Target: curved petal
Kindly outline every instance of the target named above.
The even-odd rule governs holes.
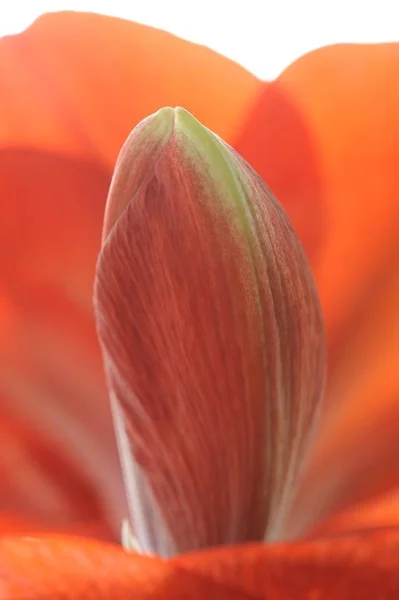
[[[0,534],[13,531],[27,533],[44,530],[73,531],[106,539],[112,537],[112,531],[104,518],[104,505],[83,469],[79,470],[66,453],[61,451],[55,441],[48,436],[40,436],[34,428],[18,423],[16,418],[6,419],[2,416],[0,423],[0,479],[1,483],[0,504]]]
[[[72,598],[105,600],[111,597],[116,600],[164,600],[168,598],[200,600],[207,598],[218,600],[308,600],[313,597],[328,600],[374,600],[379,597],[389,600],[396,600],[399,590],[399,530],[374,532],[281,546],[238,546],[183,556],[171,562],[164,562],[159,559],[124,554],[119,548],[86,540],[67,538],[52,538],[36,539],[6,538],[0,541],[0,589],[5,600],[18,600],[26,595],[30,597]]]
[[[315,444],[311,462],[298,503],[293,512],[293,532],[303,532],[318,519],[398,483],[399,387],[398,365],[399,347],[399,321],[396,314],[399,301],[399,202],[399,180],[397,176],[399,117],[399,44],[365,46],[344,45],[325,48],[304,56],[291,66],[271,85],[265,85],[262,95],[236,141],[236,146],[261,172],[277,194],[281,188],[281,197],[307,247],[324,309],[329,345],[329,379],[323,425]],[[260,151],[269,144],[271,149],[262,160]],[[265,163],[272,160],[273,170]]]
[[[318,256],[325,232],[326,211],[318,161],[318,149],[309,130],[306,117],[278,80],[262,84],[261,91],[240,127],[233,137],[232,144],[237,150],[259,174],[284,206],[303,244],[308,257],[312,261]]]
[[[0,146],[32,147],[54,152],[70,153],[93,158],[112,168],[121,145],[132,128],[147,115],[166,105],[181,105],[198,115],[200,119],[222,136],[228,137],[260,86],[258,79],[237,64],[204,47],[184,41],[168,33],[128,21],[92,14],[64,12],[42,16],[22,34],[2,39],[0,43],[0,92],[2,99]]]
[[[32,538],[6,537],[0,539],[0,588],[1,598],[5,600],[19,600],[23,598],[50,598],[54,600],[69,598],[78,598],[82,600],[130,600],[134,592],[134,598],[148,598],[157,591],[171,570],[159,560],[139,556],[129,556],[119,547],[90,540],[70,537]]]
[[[388,493],[374,497],[367,502],[362,502],[355,506],[341,512],[331,518],[317,524],[315,528],[311,533],[315,536],[328,535],[332,533],[359,530],[393,527],[399,527],[399,489],[397,487]]]
[[[244,597],[291,600],[306,600],[312,596],[330,600],[372,600],[380,594],[390,600],[394,600],[399,590],[399,560],[398,556],[399,544],[399,529],[331,538],[316,541],[277,546],[244,546],[204,553],[200,555],[189,555],[179,558],[175,562],[192,572],[240,590]]]
[[[242,593],[209,578],[203,578],[159,559],[127,554],[120,548],[88,540],[57,537],[59,538],[6,538],[0,541],[0,591],[2,600],[20,600],[24,597],[57,600],[73,599],[86,600],[146,600],[208,598],[222,600],[243,600]]]
[[[298,60],[279,77],[278,82],[304,119],[313,147],[316,151],[324,205],[329,223],[323,236],[323,248],[313,263],[325,310],[334,359],[348,339],[354,335],[362,321],[369,322],[373,306],[369,301],[379,296],[382,276],[398,267],[398,247],[397,226],[399,214],[398,194],[399,186],[396,169],[399,159],[399,148],[396,142],[399,128],[399,82],[396,76],[399,65],[399,44],[345,45],[329,47],[313,52]]]
[[[89,487],[98,488],[109,520],[119,534],[121,517],[125,512],[122,487],[111,421],[91,312],[91,289],[96,257],[100,244],[101,217],[108,181],[102,170],[93,165],[59,156],[19,149],[0,151],[0,197],[5,205],[4,218],[0,222],[0,316],[0,389],[2,414],[36,429],[36,434],[49,442],[48,452],[62,455],[77,473],[77,480],[87,479]],[[31,490],[38,500],[43,494],[43,509],[46,505],[46,486],[38,480]],[[13,429],[14,443],[22,450],[26,445],[22,428]],[[59,511],[48,512],[42,509],[42,517],[47,514],[50,524]],[[34,453],[31,458],[33,471],[35,460]],[[26,451],[24,464],[29,464]],[[93,506],[93,519],[97,509]],[[44,518],[43,527],[49,525]],[[69,493],[65,488],[65,500]]]
[[[262,598],[269,600],[307,600],[312,597],[327,600],[373,600],[380,595],[389,600],[395,600],[399,591],[399,528],[386,531],[377,531],[364,534],[356,534],[288,545],[274,546],[245,546],[181,557],[173,561],[193,573],[231,587],[232,590],[240,590],[244,598]]]
[[[329,421],[328,414],[324,419],[324,425],[314,445],[314,451],[307,469],[292,515],[292,535],[301,535],[317,526],[317,522],[337,513],[338,520],[340,513],[352,505],[361,505],[379,494],[387,493],[399,485],[399,450],[398,446],[399,432],[399,413],[396,377],[390,362],[380,366],[372,362],[359,384],[359,393],[363,392],[363,397],[354,395],[346,397],[347,403],[329,411],[331,416]],[[399,520],[399,502],[394,502],[391,508],[391,514],[395,511]],[[365,386],[370,381],[370,388]]]

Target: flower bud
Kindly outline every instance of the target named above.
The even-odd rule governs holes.
[[[276,540],[284,534],[284,520],[292,498],[323,389],[325,356],[322,317],[312,275],[299,242],[283,209],[251,167],[231,148],[182,108],[164,108],[138,125],[129,136],[118,159],[108,199],[95,287],[95,309],[130,508],[131,529],[140,549],[166,556],[210,546],[256,540]]]

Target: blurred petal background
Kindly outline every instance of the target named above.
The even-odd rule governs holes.
[[[100,245],[102,215],[115,157],[126,136],[141,118],[167,104],[182,104],[235,147],[255,167],[287,209],[307,251],[320,292],[326,320],[330,354],[327,396],[321,423],[287,532],[289,538],[320,528],[318,521],[331,517],[335,527],[382,525],[399,521],[398,493],[399,467],[399,393],[398,252],[399,188],[396,171],[399,160],[399,45],[333,46],[300,58],[305,53],[328,44],[394,42],[398,39],[395,6],[390,2],[370,3],[354,2],[210,2],[146,1],[66,2],[5,3],[0,9],[0,36],[0,62],[0,475],[0,528],[16,530],[56,529],[116,538],[127,510],[92,314],[91,293],[95,261]],[[62,10],[93,11],[150,25],[208,47],[233,61],[154,29],[92,15],[62,13],[43,17],[20,35],[41,13]]]

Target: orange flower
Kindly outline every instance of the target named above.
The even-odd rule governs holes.
[[[286,208],[302,241],[314,271],[324,311],[329,348],[329,377],[326,403],[305,476],[286,529],[286,537],[328,535],[323,539],[264,546],[232,547],[163,561],[127,555],[111,545],[66,538],[23,539],[6,537],[0,544],[0,582],[10,598],[30,595],[60,597],[68,585],[77,598],[97,591],[97,597],[144,597],[374,598],[379,594],[392,599],[398,596],[398,503],[394,493],[398,482],[399,384],[396,367],[399,339],[396,307],[399,299],[397,230],[399,181],[397,177],[399,116],[398,45],[330,47],[305,56],[269,85],[261,82],[236,65],[210,51],[148,28],[102,17],[66,14],[43,17],[22,35],[0,41],[0,92],[3,103],[0,134],[2,219],[0,226],[1,312],[0,379],[4,429],[10,432],[14,446],[28,448],[17,462],[10,459],[10,441],[1,441],[4,472],[28,473],[42,444],[50,444],[59,460],[45,472],[62,489],[50,511],[43,511],[49,490],[38,487],[44,475],[20,479],[20,493],[33,495],[39,509],[21,507],[17,516],[54,529],[54,516],[66,503],[72,507],[68,529],[88,533],[80,524],[91,513],[102,537],[112,535],[104,520],[115,527],[126,513],[91,314],[91,291],[106,193],[116,155],[126,135],[140,119],[164,105],[182,105],[232,145],[257,170]],[[366,532],[342,534],[343,529],[374,527],[385,526]],[[15,432],[28,428],[35,431],[28,445],[26,435]],[[13,509],[12,498],[1,510]]]

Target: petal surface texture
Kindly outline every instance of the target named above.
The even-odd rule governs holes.
[[[137,125],[120,153],[109,195],[104,228],[104,242],[96,271],[95,308],[132,513],[133,531],[143,549],[165,555],[226,543],[279,538],[322,393],[324,377],[324,340],[321,313],[311,273],[300,245],[283,210],[251,167],[220,139],[182,108],[165,108]]]
[[[91,541],[71,538],[55,538],[33,539],[7,538],[0,540],[0,588],[3,600],[19,600],[23,598],[51,598],[55,600],[132,600],[164,600],[172,598],[178,600],[212,598],[216,600],[308,600],[312,598],[326,600],[374,600],[379,597],[389,600],[397,600],[399,589],[398,554],[399,550],[399,536],[397,530],[386,531],[277,546],[254,545],[222,549],[183,556],[176,560],[167,562],[138,555],[126,555],[120,548]]]

